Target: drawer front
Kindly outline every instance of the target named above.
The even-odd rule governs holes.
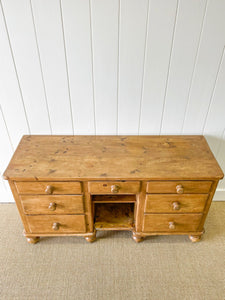
[[[80,182],[15,182],[16,187],[19,194],[47,194],[45,195],[52,194],[80,194],[82,191]]]
[[[135,194],[139,192],[140,190],[140,182],[136,181],[122,182],[115,182],[109,181],[111,182],[89,182],[88,185],[89,192],[93,194]]]
[[[35,196],[31,195],[25,195],[20,197],[23,208],[25,214],[30,214],[34,215],[41,214],[77,214],[84,213],[83,196],[81,195],[77,195],[73,196],[67,195],[59,196],[61,195],[50,195],[52,196],[39,195]]]
[[[167,193],[177,194],[204,193],[209,193],[212,183],[211,181],[152,181],[147,183],[147,193],[161,193],[159,194]]]
[[[146,196],[145,207],[145,212],[148,213],[177,213],[188,212],[199,213],[203,212],[208,196],[207,194],[185,194],[181,195],[171,194],[147,194]]]
[[[85,215],[63,215],[65,216],[53,215],[44,216],[37,215],[39,216],[26,216],[30,230],[30,232],[35,233],[55,233],[53,234],[62,233],[82,233],[86,232]]]
[[[157,214],[159,215],[153,214],[145,214],[144,217],[143,232],[180,232],[197,231],[202,217],[202,215],[200,214]]]

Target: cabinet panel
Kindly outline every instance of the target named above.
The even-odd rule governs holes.
[[[23,208],[25,214],[30,214],[34,215],[43,214],[80,214],[84,213],[83,195],[70,196],[68,195],[59,196],[61,195],[53,196],[55,195],[47,196],[43,195],[43,196],[38,195],[36,196],[20,196],[21,201]]]
[[[167,233],[174,232],[197,231],[201,220],[202,214],[178,214],[180,215],[172,214],[144,214],[143,232],[169,232]]]
[[[207,194],[193,194],[177,195],[171,194],[173,195],[163,194],[148,194],[147,196],[146,194],[145,208],[145,212],[150,213],[166,213],[195,212],[203,212],[208,196]]]
[[[33,233],[78,233],[82,233],[86,232],[85,215],[68,215],[58,216],[54,215],[50,216],[41,216],[37,215],[39,216],[28,216],[26,217],[29,225],[30,231]]]
[[[180,194],[185,193],[183,194],[196,193],[209,193],[211,186],[212,182],[210,181],[151,181],[147,183],[147,193],[167,193]]]
[[[15,184],[17,188],[18,193],[21,194],[77,194],[81,193],[81,183],[79,182],[16,182]]]

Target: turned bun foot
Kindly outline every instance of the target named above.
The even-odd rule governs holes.
[[[95,241],[96,239],[96,233],[93,234],[89,236],[86,236],[85,239],[87,242],[91,243]]]
[[[134,233],[133,233],[132,237],[135,242],[138,243],[143,241],[145,239],[141,236],[137,235]]]
[[[38,241],[39,243],[40,237],[26,237],[28,243],[32,244],[36,244]]]
[[[189,238],[191,241],[191,242],[196,243],[194,242],[199,242],[201,239],[202,235],[190,235]]]

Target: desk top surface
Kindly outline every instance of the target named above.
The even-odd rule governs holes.
[[[178,180],[193,179],[197,180],[204,179],[219,179],[223,178],[223,173],[213,155],[204,137],[202,136],[51,136],[29,135],[23,136],[3,176],[5,179],[26,181],[41,180],[132,180]]]

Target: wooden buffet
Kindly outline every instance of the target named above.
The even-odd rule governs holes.
[[[204,231],[204,223],[219,180],[223,178],[223,173],[203,136],[49,136],[27,135],[22,138],[4,174],[4,178],[8,180],[24,227],[24,234],[29,243],[36,243],[41,236],[83,236],[89,243],[96,239],[96,230],[130,230],[133,238],[136,242],[142,241],[145,236],[158,235],[188,235],[192,242],[199,241]]]

